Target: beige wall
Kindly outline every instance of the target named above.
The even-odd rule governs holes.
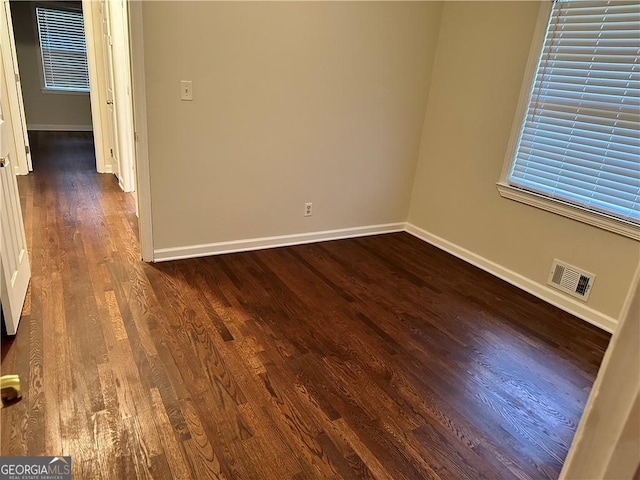
[[[27,123],[29,129],[39,129],[45,126],[69,126],[91,128],[91,111],[89,94],[71,94],[43,93],[40,62],[38,51],[37,30],[34,18],[34,2],[12,1],[10,4],[14,28],[19,67],[22,83],[23,96]]]
[[[143,2],[146,91],[154,248],[163,248],[406,221],[416,160],[418,152],[442,3],[242,2]],[[180,102],[180,80],[193,80],[194,102]],[[304,202],[314,202],[313,217],[303,217]]]
[[[409,222],[544,287],[554,257],[596,274],[596,279],[587,308],[616,320],[640,257],[640,243],[602,230],[500,197],[495,186],[501,172],[540,4],[536,2],[312,2],[143,2],[143,12],[147,109],[154,249],[160,249],[397,222]],[[180,80],[193,80],[194,102],[180,102]],[[313,217],[302,217],[304,202],[314,203]]]
[[[539,8],[539,2],[446,2],[443,10],[420,151],[408,221],[417,226],[541,284],[545,284],[552,260],[558,258],[597,275],[589,302],[590,307],[614,318],[618,317],[636,266],[640,260],[640,247],[638,242],[550,213],[500,197],[495,186],[501,172]]]

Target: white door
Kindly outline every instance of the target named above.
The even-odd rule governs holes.
[[[133,113],[132,108],[133,103],[131,95],[131,72],[128,19],[128,4],[123,0],[110,0],[108,3],[111,28],[113,59],[113,71],[115,82],[115,91],[119,147],[121,180],[124,192],[134,192],[136,181]]]
[[[17,174],[25,174],[33,170],[24,107],[21,84],[19,73],[13,28],[10,9],[9,0],[2,0],[2,10],[0,25],[0,41],[5,79],[9,95],[8,99],[10,110],[7,114],[12,116],[14,128],[12,132],[16,146],[18,158],[13,159],[14,167]]]
[[[7,332],[10,336],[16,334],[31,274],[28,255],[22,214],[15,173],[11,161],[7,138],[9,134],[2,112],[2,107],[0,102],[0,299]]]
[[[109,10],[105,2],[100,1],[100,11],[102,23],[102,28],[104,51],[103,59],[104,57],[105,71],[107,76],[106,89],[107,93],[108,125],[110,147],[110,151],[112,158],[113,172],[120,181],[121,170],[120,165],[120,157],[118,137],[115,97],[115,83],[113,67],[113,44],[110,25]]]

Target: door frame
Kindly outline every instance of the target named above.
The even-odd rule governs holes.
[[[638,361],[640,357],[637,346],[637,339],[640,332],[640,266],[638,266],[621,312],[618,325],[611,339],[591,391],[569,451],[558,479],[565,480],[580,478],[631,478],[640,471],[640,456],[637,437],[638,421],[638,408],[640,408],[640,378],[637,374]]]
[[[142,257],[145,262],[154,262],[151,189],[147,125],[146,88],[144,57],[144,44],[142,10],[142,0],[128,0],[129,26],[129,39],[133,108],[135,159],[138,199],[139,225],[139,235]]]
[[[90,0],[82,0],[83,6],[88,62],[94,67],[88,72],[91,89],[91,107],[93,112],[99,113],[94,120],[94,137],[100,137],[102,144],[103,169],[97,164],[98,171],[109,173],[116,173],[121,189],[126,192],[136,192],[135,150],[134,139],[133,105],[131,79],[129,36],[126,27],[129,21],[125,0],[103,0],[98,2]],[[109,86],[113,87],[109,97]],[[111,111],[105,106],[110,103]]]
[[[109,25],[111,44],[106,47],[111,47],[113,78],[115,114],[116,119],[115,126],[117,131],[119,162],[119,177],[126,192],[135,192],[135,165],[134,160],[135,156],[134,133],[132,88],[130,53],[128,25],[128,8],[125,0],[110,0],[105,2],[105,12]]]
[[[107,172],[116,174],[120,186],[123,191],[128,191],[123,184],[120,172],[121,168],[119,162],[117,129],[115,116],[111,109],[115,110],[114,94],[115,88],[111,88],[111,96],[108,89],[115,84],[112,71],[113,63],[108,56],[108,50],[112,47],[105,45],[110,38],[106,0],[101,0],[97,2],[91,1],[89,6],[82,8],[85,12],[85,22],[94,23],[91,35],[86,32],[87,44],[92,43],[92,55],[95,54],[95,63],[97,90],[98,94],[92,104],[92,111],[99,111],[99,126],[100,136],[103,143],[103,154]],[[95,22],[99,23],[97,28]],[[89,31],[85,27],[85,32]],[[104,107],[105,103],[109,106]]]
[[[104,144],[103,131],[102,107],[105,102],[101,89],[100,72],[98,65],[98,56],[96,52],[97,45],[94,39],[96,35],[101,35],[100,31],[96,32],[93,21],[94,17],[94,2],[90,1],[82,0],[82,6],[87,52],[87,60],[89,77],[91,110],[96,162],[96,168],[99,173],[113,173],[112,164],[108,162],[105,153],[108,147]]]

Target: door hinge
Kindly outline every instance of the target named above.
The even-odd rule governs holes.
[[[31,151],[30,152],[30,147],[29,145],[25,145],[25,151],[27,155],[30,155]]]
[[[139,140],[139,136],[137,132],[134,132],[134,138],[135,142],[138,142]]]
[[[14,73],[15,77],[15,82],[18,83],[20,82],[20,77],[18,73]]]
[[[112,147],[110,150],[110,154],[112,158],[114,156]]]

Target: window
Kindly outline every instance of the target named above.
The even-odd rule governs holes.
[[[89,82],[83,16],[81,12],[76,11],[37,7],[36,14],[44,83],[44,89],[49,90],[76,92],[89,92]]]
[[[591,0],[556,0],[551,7],[541,52],[537,51],[535,68],[530,69],[532,80],[525,85],[527,97],[521,117],[517,119],[503,177],[498,187],[503,196],[549,210],[638,239],[640,235],[640,4],[636,2]]]

